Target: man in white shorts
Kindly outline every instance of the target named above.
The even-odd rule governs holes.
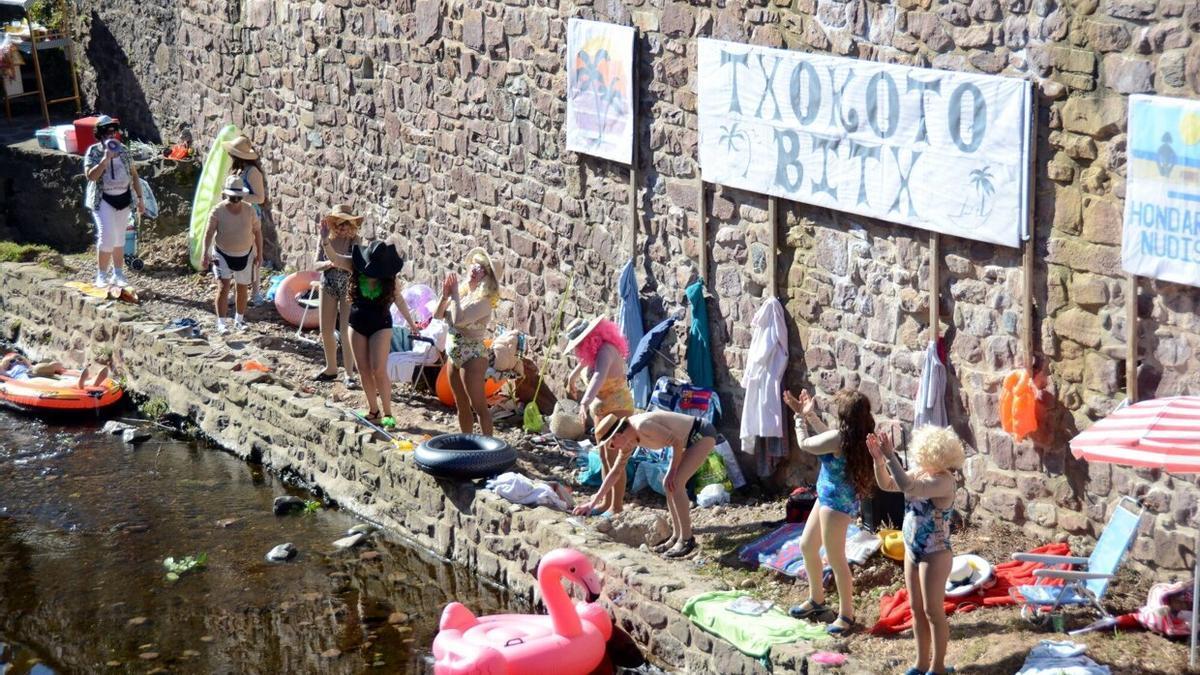
[[[249,290],[255,266],[261,265],[263,248],[261,224],[254,210],[242,201],[248,193],[240,177],[232,176],[225,182],[223,193],[225,199],[212,210],[205,234],[203,267],[212,266],[219,284],[215,302],[217,333],[222,334],[229,332],[225,322],[228,311],[229,292],[231,283],[236,285],[234,328],[240,331],[246,328],[245,315]]]

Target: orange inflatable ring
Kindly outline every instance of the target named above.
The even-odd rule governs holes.
[[[450,385],[449,374],[449,365],[447,362],[441,369],[438,376],[435,387],[437,396],[440,402],[449,407],[454,407],[456,404],[455,397]],[[488,378],[485,383],[485,396],[489,399],[499,392],[503,385],[503,382]]]
[[[76,387],[80,371],[70,370],[52,377],[35,377],[28,379],[17,379],[0,375],[0,400],[13,407],[28,411],[43,412],[96,411],[112,405],[121,400],[123,392],[119,385],[110,378],[105,380],[102,385],[81,390]]]
[[[314,329],[319,327],[320,311],[315,309],[310,309],[305,315],[305,308],[299,303],[298,298],[310,290],[313,281],[319,281],[321,277],[320,272],[314,271],[305,271],[291,274],[284,279],[276,290],[274,302],[278,313],[284,320],[293,325],[308,329]],[[303,316],[303,326],[300,325]]]

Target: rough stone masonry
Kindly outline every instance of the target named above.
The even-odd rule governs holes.
[[[557,3],[523,0],[399,0],[385,4],[359,0],[84,0],[77,31],[89,62],[82,77],[87,98],[144,136],[171,139],[184,125],[205,139],[227,120],[240,124],[263,148],[275,191],[286,261],[301,267],[313,258],[317,217],[329,204],[348,200],[367,215],[367,235],[399,235],[413,280],[436,281],[474,244],[483,244],[509,263],[505,281],[519,296],[501,312],[500,323],[544,338],[570,262],[578,273],[571,313],[614,312],[616,275],[634,250],[648,320],[683,311],[683,287],[698,276],[695,39],[702,36],[882,61],[1030,79],[1038,90],[1035,189],[1037,362],[1049,397],[1037,438],[1017,444],[997,428],[999,382],[1018,365],[1021,277],[1018,251],[960,240],[943,241],[941,327],[949,355],[948,409],[971,452],[959,505],[973,517],[1008,519],[1041,536],[1096,534],[1119,495],[1142,497],[1149,509],[1132,557],[1149,566],[1181,570],[1194,541],[1198,494],[1193,478],[1078,463],[1069,454],[1067,439],[1113,409],[1124,396],[1124,300],[1119,257],[1128,94],[1148,92],[1188,97],[1200,95],[1200,4],[1191,0],[793,0],[754,1],[591,0]],[[711,306],[719,390],[729,410],[739,409],[750,318],[764,296],[776,291],[787,303],[792,356],[787,385],[829,393],[845,385],[862,389],[886,422],[909,426],[928,326],[928,233],[793,203],[780,210],[779,289],[768,288],[767,202],[761,195],[718,189],[708,192]],[[564,152],[565,24],[571,16],[638,26],[638,228],[629,232],[625,167]],[[1200,392],[1196,289],[1145,281],[1139,299],[1142,397]],[[790,477],[811,476],[812,464],[797,457]]]

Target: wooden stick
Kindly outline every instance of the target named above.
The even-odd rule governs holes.
[[[1137,298],[1139,286],[1137,276],[1132,273],[1126,273],[1126,332],[1127,352],[1126,363],[1127,395],[1130,404],[1136,403],[1138,399],[1137,367],[1138,363],[1138,338],[1139,334],[1138,325]]]
[[[768,223],[769,231],[768,244],[769,248],[767,265],[769,289],[771,297],[778,297],[777,269],[778,231],[778,214],[779,198],[771,195],[768,202]]]
[[[51,125],[46,96],[40,65],[38,42],[37,34],[32,21],[26,13],[25,16],[26,23],[29,29],[31,50],[40,104],[47,127]]]
[[[709,281],[709,271],[707,229],[707,211],[705,182],[701,176],[698,180],[698,202],[697,207],[698,211],[699,265],[701,278],[707,289]]]
[[[930,293],[929,320],[930,324],[929,333],[931,342],[936,342],[940,335],[940,288],[941,284],[940,275],[941,254],[940,249],[940,233],[932,232],[930,236],[930,256],[929,263]]]
[[[1032,372],[1035,366],[1033,327],[1034,321],[1033,291],[1034,283],[1034,271],[1036,247],[1035,224],[1035,202],[1034,197],[1036,186],[1037,163],[1036,138],[1029,138],[1029,163],[1027,187],[1027,223],[1028,237],[1024,244],[1022,265],[1023,269],[1023,317],[1021,343],[1025,368]],[[1027,133],[1035,135],[1037,127],[1036,120],[1037,108],[1036,104],[1031,107],[1031,114]]]
[[[632,101],[632,115],[633,141],[631,151],[631,159],[629,169],[629,202],[630,220],[629,224],[630,234],[630,259],[636,263],[637,254],[638,208],[637,202],[639,181],[638,168],[638,119],[637,60],[636,56],[637,50],[638,32],[635,28],[633,44],[633,53],[631,57],[634,86],[630,87],[630,94]]]

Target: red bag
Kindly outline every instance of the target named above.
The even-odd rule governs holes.
[[[802,523],[806,522],[817,501],[816,493],[811,487],[797,487],[787,499],[785,522],[790,523]]]

